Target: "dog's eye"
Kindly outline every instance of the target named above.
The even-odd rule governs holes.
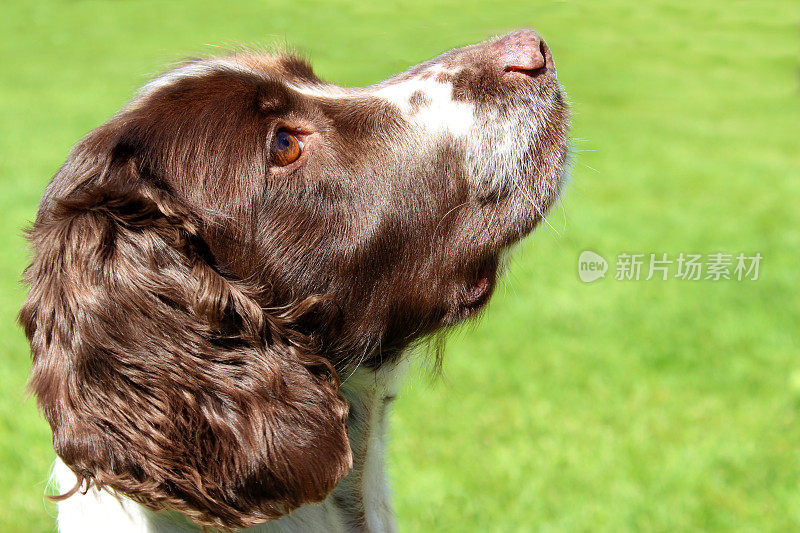
[[[280,166],[285,166],[291,164],[301,156],[303,148],[303,142],[293,135],[285,131],[279,131],[275,136],[272,149],[272,158],[275,165]]]

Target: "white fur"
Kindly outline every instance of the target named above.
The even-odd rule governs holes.
[[[435,133],[446,132],[456,137],[462,137],[466,135],[474,122],[474,108],[471,104],[464,102],[457,102],[452,99],[452,88],[450,84],[438,82],[432,79],[414,78],[398,82],[389,82],[373,91],[373,95],[386,99],[402,111],[404,115],[421,126],[428,131]],[[417,91],[426,97],[431,102],[414,111],[410,104],[410,98]]]

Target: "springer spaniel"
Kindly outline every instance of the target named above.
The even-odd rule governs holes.
[[[30,384],[52,429],[57,461],[53,475],[61,492],[58,521],[61,532],[195,531],[208,527],[226,531],[250,527],[258,531],[393,531],[394,523],[383,469],[386,414],[409,346],[478,312],[492,295],[502,253],[534,229],[558,195],[568,154],[568,110],[549,49],[536,33],[524,29],[487,42],[451,51],[366,88],[341,88],[319,80],[305,61],[289,54],[238,54],[189,62],[151,81],[118,113],[79,142],[47,188],[29,236],[34,256],[24,278],[31,288],[20,315],[33,352]]]

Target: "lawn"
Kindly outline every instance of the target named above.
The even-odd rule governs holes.
[[[49,430],[24,392],[29,352],[14,318],[25,293],[17,280],[27,261],[21,230],[32,220],[42,190],[75,141],[115,112],[148,77],[177,59],[218,51],[218,45],[288,43],[309,55],[321,77],[346,85],[369,84],[447,49],[528,25],[539,30],[549,43],[574,109],[574,161],[570,183],[546,225],[520,247],[484,319],[455,333],[448,341],[443,378],[415,371],[396,406],[390,458],[398,521],[402,531],[800,531],[800,208],[800,3],[795,1],[517,2],[493,6],[481,1],[311,2],[8,1],[0,9],[0,251],[0,531],[52,531],[54,511],[42,500],[52,455]],[[759,280],[614,280],[618,254],[677,254],[761,253]],[[578,279],[577,263],[582,250],[595,250],[611,263],[605,278],[587,285]]]

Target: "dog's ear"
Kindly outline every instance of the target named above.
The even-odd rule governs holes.
[[[49,187],[29,235],[34,255],[24,277],[30,288],[19,318],[30,341],[32,356],[31,387],[52,429],[55,451],[74,472],[83,491],[92,486],[113,489],[151,508],[181,511],[200,524],[224,529],[241,528],[278,517],[304,504],[321,501],[348,471],[352,461],[346,431],[347,404],[339,393],[336,372],[291,326],[296,308],[277,311],[262,308],[252,289],[220,271],[202,237],[202,222],[154,179],[145,179],[136,159],[98,135],[80,144]]]

